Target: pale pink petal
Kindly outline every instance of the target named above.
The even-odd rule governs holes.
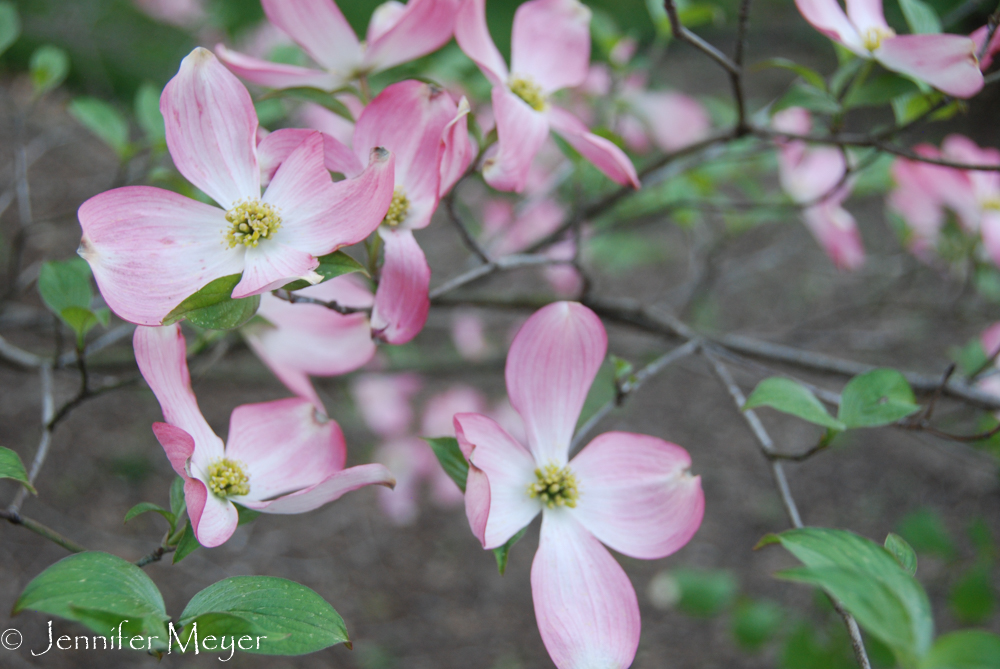
[[[891,30],[884,17],[882,0],[846,0],[846,14],[851,22],[863,36],[871,29]]]
[[[186,464],[193,454],[195,447],[194,439],[184,430],[168,423],[156,422],[151,426],[154,434],[164,450],[174,470],[180,476],[187,479]]]
[[[361,64],[362,56],[361,47],[355,33],[333,0],[262,0],[261,4],[270,22],[286,33],[297,43],[318,63],[339,75],[345,80],[351,78],[354,69]]]
[[[466,516],[474,536],[485,548],[486,544],[486,528],[489,520],[490,502],[491,495],[489,481],[485,473],[473,464],[470,463],[466,480],[466,488],[464,492]]]
[[[571,515],[603,543],[618,552],[638,559],[658,559],[674,553],[688,542],[700,526],[704,510],[704,497],[699,476],[690,476],[691,457],[683,448],[652,436],[620,432],[609,432],[596,437],[568,465],[577,478],[580,493],[576,508],[570,510]]]
[[[238,512],[233,503],[208,492],[205,483],[199,479],[192,478],[185,481],[185,498],[187,510],[194,533],[200,544],[208,548],[216,547],[226,542],[232,535],[238,525]]]
[[[477,149],[468,132],[468,116],[470,112],[470,108],[467,98],[462,97],[458,105],[457,114],[445,128],[443,138],[443,147],[440,162],[440,172],[441,178],[438,196],[442,197],[447,194],[458,181],[467,171],[471,162],[475,158]]]
[[[454,426],[459,444],[470,463],[488,482],[484,487],[481,480],[475,489],[466,488],[466,505],[471,527],[486,549],[492,549],[502,545],[530,522],[543,507],[539,501],[528,496],[528,486],[536,481],[534,473],[536,465],[530,453],[505,432],[494,420],[479,414],[464,413],[454,416]],[[488,513],[482,537],[478,533],[472,518],[480,519],[484,508]]]
[[[324,133],[324,165],[330,171],[342,174],[348,179],[352,179],[362,174],[365,169],[365,164],[358,158],[350,147],[338,139],[331,135]]]
[[[259,141],[257,148],[259,165],[261,172],[261,180],[262,186],[268,185],[280,166],[304,142],[317,133],[308,129],[286,128],[277,130],[268,134]]]
[[[988,49],[984,52],[980,62],[980,69],[985,72],[990,68],[993,62],[993,58],[1000,52],[1000,30],[994,31],[994,33]],[[977,54],[983,51],[983,47],[989,32],[989,26],[985,25],[974,31],[970,36],[975,44]]]
[[[581,121],[568,112],[552,105],[547,113],[552,129],[562,137],[582,155],[612,180],[622,185],[630,185],[637,189],[641,187],[634,165],[625,153],[610,140],[591,133]]]
[[[527,182],[532,162],[548,136],[549,130],[549,121],[546,115],[536,111],[504,86],[495,86],[492,91],[493,110],[496,117],[498,138],[496,151],[488,156],[483,167],[483,175],[487,183],[498,190],[519,192],[523,190]]]
[[[556,293],[561,296],[569,296],[578,295],[583,287],[583,280],[575,266],[568,264],[555,264],[546,266],[543,271],[547,281]],[[576,254],[576,245],[573,239],[566,239],[549,247],[545,252],[548,257],[554,260],[572,261]]]
[[[650,92],[636,97],[633,103],[650,128],[653,140],[660,149],[666,152],[673,152],[702,140],[707,136],[711,128],[711,121],[703,105],[695,99],[682,94],[670,92]]]
[[[374,459],[388,468],[396,478],[396,486],[392,490],[381,488],[377,490],[378,505],[394,524],[404,526],[413,523],[419,515],[420,486],[425,460],[420,450],[421,446],[427,448],[426,443],[418,439],[409,437],[384,443],[375,451]]]
[[[884,40],[874,54],[878,61],[888,69],[905,74],[926,82],[945,93],[960,98],[970,98],[982,89],[984,81],[975,53],[975,44],[970,38],[951,34],[921,34],[900,36]]]
[[[282,514],[296,514],[313,510],[337,499],[349,492],[371,485],[377,485],[392,488],[395,484],[395,479],[387,468],[380,464],[366,464],[348,468],[331,475],[311,488],[281,497],[273,501],[264,503],[248,503],[249,507],[257,509],[265,513]]]
[[[320,264],[317,258],[310,254],[280,243],[275,240],[266,240],[258,246],[248,248],[245,255],[245,267],[241,280],[232,291],[232,298],[239,299],[276,289],[294,281],[302,279],[316,284],[323,278],[313,270]]]
[[[422,420],[421,435],[425,437],[451,437],[455,435],[454,428],[454,415],[461,413],[484,413],[486,409],[486,400],[482,393],[473,387],[462,384],[456,384],[447,390],[432,397],[426,403]]]
[[[352,113],[354,120],[349,120],[338,114],[320,105],[313,103],[304,104],[299,110],[298,115],[302,123],[306,126],[320,131],[333,137],[343,144],[349,145],[353,142],[354,122],[359,116],[363,108],[358,100],[350,95],[341,95],[336,98],[345,104]]]
[[[456,18],[454,30],[457,43],[464,53],[475,62],[494,86],[501,86],[508,79],[508,67],[492,39],[487,24],[485,10],[486,0],[466,0],[460,5]]]
[[[987,356],[992,357],[1000,348],[1000,321],[992,325],[981,334],[980,339],[982,347]],[[1000,381],[1000,376],[994,376],[997,380]]]
[[[422,330],[428,316],[430,304],[428,295],[431,271],[424,254],[410,230],[404,229],[388,229],[383,225],[378,232],[384,243],[384,259],[371,318],[371,325],[374,335],[390,344],[401,344],[409,342]]]
[[[254,84],[268,88],[281,89],[302,87],[315,88],[329,91],[340,87],[345,82],[342,78],[329,72],[293,65],[272,62],[252,57],[218,44],[215,49],[216,55],[233,73]]]
[[[552,234],[562,224],[566,217],[566,210],[556,199],[546,198],[532,202],[528,202],[517,214],[515,219],[508,227],[495,243],[493,249],[496,254],[501,255],[520,252]]]
[[[841,184],[847,170],[847,166],[843,151],[836,147],[808,147],[800,142],[790,142],[781,147],[779,154],[779,176],[783,188],[794,201],[801,204],[812,204],[821,198],[834,199],[847,194],[845,188],[840,188],[843,193],[835,192]]]
[[[258,248],[262,248],[272,241],[318,257],[363,240],[381,224],[392,200],[394,157],[384,150],[372,149],[369,166],[358,177],[334,183],[324,165],[324,141],[320,133],[314,133],[314,137],[306,141],[282,165],[264,195],[264,200],[277,206],[282,219],[282,226],[268,242],[262,242]]]
[[[981,233],[985,250],[994,264],[1000,267],[1000,210],[992,209],[984,210],[981,221]]]
[[[292,398],[282,400],[238,406],[232,413],[225,457],[242,463],[248,476],[250,491],[248,495],[234,499],[241,504],[245,501],[257,503],[303,490],[319,483],[331,475],[342,470],[346,459],[346,447],[341,429],[337,423],[326,416],[308,400],[301,398]]]
[[[79,253],[90,265],[97,283],[109,307],[124,320],[143,325],[159,325],[166,316],[185,299],[215,279],[242,272],[244,252],[242,247],[226,249],[225,234],[230,226],[223,211],[172,192],[144,186],[131,186],[102,193],[86,201],[79,209],[78,216],[83,232]]]
[[[807,226],[829,257],[840,270],[856,270],[865,263],[865,253],[855,220],[851,214],[834,201],[829,201],[804,209],[802,215]]]
[[[591,10],[576,0],[531,0],[519,6],[514,17],[511,50],[511,69],[514,76],[527,75],[547,93],[582,85],[587,78],[590,58],[590,28]]]
[[[256,133],[258,122],[250,95],[238,79],[223,66],[209,50],[198,47],[183,59],[178,73],[164,88],[160,106],[165,122],[167,144],[175,166],[181,174],[227,210],[241,199],[258,197],[260,192],[260,175],[256,154]]]
[[[394,375],[361,375],[352,385],[351,391],[358,409],[369,428],[376,434],[382,437],[397,437],[407,432],[413,419],[413,414],[410,404],[410,397],[420,389],[421,383],[418,376],[411,374],[398,374]]]
[[[139,370],[159,402],[166,422],[183,431],[193,439],[199,459],[210,459],[222,457],[223,443],[214,433],[199,409],[195,396],[191,388],[186,356],[186,345],[179,324],[163,327],[137,327],[133,337],[134,351]]]
[[[625,572],[605,548],[564,509],[544,513],[539,546],[532,565],[531,580],[536,620],[547,651],[558,669],[626,669],[633,662],[640,636],[640,616],[636,594]]]
[[[945,158],[958,162],[971,164],[1000,166],[1000,150],[993,148],[981,148],[970,139],[964,136],[956,134],[950,134],[942,144],[942,153]],[[964,176],[971,182],[976,206],[983,202],[1000,202],[1000,171],[970,170],[964,172]],[[955,193],[954,198],[961,198],[964,194]],[[954,173],[958,170],[949,170]]]
[[[456,311],[453,317],[451,327],[451,334],[452,340],[459,354],[463,359],[471,361],[480,361],[486,358],[490,352],[490,346],[485,337],[483,320],[476,314],[464,311]]]
[[[774,114],[771,119],[771,126],[780,132],[797,135],[807,135],[811,132],[812,126],[811,116],[808,110],[802,107],[790,107]]]
[[[364,63],[368,66],[380,71],[415,59],[437,50],[452,38],[456,10],[461,0],[410,0],[404,7],[395,2],[387,3],[376,10],[369,25]]]
[[[796,0],[796,5],[803,17],[816,29],[829,38],[840,43],[859,56],[870,58],[869,53],[860,34],[850,21],[837,0]]]
[[[512,405],[524,420],[530,449],[539,465],[552,463],[562,467],[566,462],[569,445],[586,397],[607,350],[607,335],[599,318],[587,307],[575,302],[557,302],[549,305],[536,312],[522,327],[515,338],[508,354],[505,373],[508,393]]]

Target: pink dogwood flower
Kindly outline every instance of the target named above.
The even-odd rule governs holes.
[[[976,53],[983,53],[980,63],[980,68],[984,72],[990,68],[993,62],[994,57],[1000,52],[1000,30],[994,31],[993,35],[988,48],[983,51],[986,40],[989,34],[989,25],[984,25],[972,33],[970,37],[975,44]]]
[[[530,572],[536,618],[544,645],[559,669],[618,669],[630,666],[639,642],[640,618],[636,594],[626,574],[603,545],[636,559],[657,559],[671,554],[687,543],[701,524],[705,504],[699,477],[688,474],[691,460],[685,449],[652,436],[619,432],[600,434],[569,461],[569,447],[582,406],[607,350],[607,335],[595,313],[577,303],[558,302],[539,310],[522,326],[510,349],[506,366],[506,381],[511,403],[525,422],[527,449],[490,418],[476,413],[457,414],[454,419],[458,442],[470,464],[466,488],[466,511],[473,533],[487,550],[501,546],[542,512],[541,540]]]
[[[413,411],[409,399],[422,387],[420,377],[413,374],[367,374],[356,378],[352,384],[351,391],[362,418],[372,432],[383,438],[397,437],[407,434],[413,420]]]
[[[234,503],[266,513],[289,514],[311,511],[351,491],[372,484],[392,487],[396,481],[382,464],[368,464],[345,469],[346,448],[340,427],[306,399],[296,398],[239,406],[232,412],[226,445],[212,430],[201,413],[191,387],[186,358],[186,346],[179,324],[158,328],[138,327],[134,336],[135,355],[140,370],[160,404],[166,422],[154,423],[153,430],[177,474],[185,479],[184,492],[188,515],[197,540],[206,547],[218,546],[228,540],[238,525],[238,513]]]
[[[841,204],[850,194],[852,186],[850,180],[844,181],[847,165],[843,151],[835,147],[811,147],[800,141],[782,141],[779,146],[778,159],[780,181],[785,192],[797,203],[804,206],[802,216],[807,227],[836,266],[840,269],[855,270],[864,263],[865,253],[855,219]],[[775,128],[781,131],[799,135],[808,134],[811,128],[809,112],[802,108],[790,108],[775,114],[772,122]]]
[[[267,157],[259,154],[256,139],[258,122],[251,98],[242,84],[205,49],[197,48],[183,60],[179,72],[165,87],[160,103],[166,125],[166,141],[177,170],[221,206],[214,207],[165,190],[143,186],[119,188],[92,197],[78,209],[83,235],[79,254],[87,260],[109,307],[125,320],[142,325],[158,325],[181,302],[213,280],[230,275],[243,274],[231,295],[235,298],[257,295],[300,278],[315,283],[323,278],[314,271],[319,263],[317,257],[365,239],[379,224],[391,202],[393,159],[386,150],[373,150],[368,167],[355,178],[334,183],[324,165],[322,136],[315,132],[302,140],[274,174],[262,196],[260,165]]]
[[[452,36],[455,12],[461,0],[411,0],[406,5],[393,1],[387,2],[377,8],[371,18],[365,41],[361,43],[333,0],[262,0],[263,7],[269,21],[286,33],[323,69],[310,68],[265,61],[231,50],[220,44],[215,48],[219,58],[234,72],[252,83],[271,88],[310,87],[333,91],[360,77],[396,66],[435,51],[446,43]]]
[[[610,141],[590,132],[585,124],[568,111],[551,103],[551,95],[561,89],[579,86],[586,80],[590,55],[590,10],[576,0],[530,0],[519,7],[515,15],[512,37],[512,68],[508,67],[489,35],[485,15],[485,0],[465,0],[459,9],[455,25],[455,37],[460,47],[480,68],[493,85],[492,98],[498,138],[497,144],[486,157],[482,173],[488,184],[499,190],[519,192],[525,188],[531,163],[552,129],[610,178],[620,184],[641,187],[635,169],[628,157]]]
[[[963,98],[971,97],[982,89],[984,82],[977,59],[975,43],[968,37],[951,34],[923,34],[897,35],[885,20],[881,0],[846,0],[846,15],[837,0],[796,0],[796,4],[803,17],[819,31],[861,58],[874,59],[888,69],[925,82],[952,96]]]

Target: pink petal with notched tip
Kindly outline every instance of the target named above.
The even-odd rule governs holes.
[[[191,388],[186,356],[186,344],[179,325],[161,327],[137,327],[133,337],[134,351],[139,370],[159,402],[166,422],[185,433],[193,439],[194,447],[186,457],[196,459],[199,463],[222,457],[224,448],[223,443],[210,427],[199,409],[196,398]],[[169,429],[170,437],[174,441],[181,436]]]
[[[362,50],[356,35],[333,0],[262,0],[261,4],[270,22],[283,31],[305,50],[317,63],[339,75],[345,80],[350,78],[353,70],[362,63]]]
[[[502,86],[508,78],[508,67],[492,39],[487,24],[485,10],[486,0],[464,0],[458,10],[454,28],[455,38],[460,48],[470,59],[474,61],[494,86]]]
[[[234,505],[226,499],[220,498],[209,492],[205,483],[197,478],[190,478],[185,481],[184,489],[187,511],[195,535],[201,545],[208,548],[219,546],[230,538],[238,525],[238,512]]]
[[[587,79],[590,57],[590,28],[591,10],[576,0],[531,0],[517,7],[513,25],[511,49],[511,71],[514,76],[527,75],[547,93],[582,85]]]
[[[199,47],[184,58],[178,72],[165,87],[161,99],[160,107],[165,121],[166,141],[175,166],[182,175],[227,210],[241,199],[260,197],[260,175],[256,155],[256,134],[258,122],[251,98],[243,84],[219,62],[210,51]]]
[[[834,199],[805,209],[802,213],[806,225],[839,270],[854,270],[859,268],[865,263],[865,254],[861,238],[854,217]]]
[[[487,183],[497,190],[521,192],[527,184],[532,162],[544,143],[549,134],[549,121],[547,115],[537,112],[504,86],[495,86],[492,91],[493,110],[496,117],[498,139],[495,151],[488,155],[483,167],[483,176]]]
[[[422,330],[427,318],[430,304],[428,295],[431,271],[423,252],[409,229],[388,229],[383,225],[378,232],[384,242],[384,260],[371,318],[371,325],[374,336],[390,344],[401,344],[409,342]]]
[[[376,9],[369,24],[364,62],[368,66],[380,71],[415,59],[435,51],[446,44],[452,37],[456,11],[461,0],[411,0],[404,6],[397,2],[388,2]]]
[[[564,509],[544,512],[539,547],[532,564],[531,583],[536,619],[545,647],[558,669],[625,669],[631,665],[639,642],[641,622],[636,594],[625,572],[605,548]]]
[[[588,128],[578,119],[570,113],[552,105],[546,113],[552,129],[595,166],[614,181],[622,185],[630,185],[637,189],[641,187],[635,168],[628,156],[617,146],[609,140],[589,132]]]
[[[704,498],[699,477],[689,475],[690,456],[682,447],[651,436],[620,432],[608,432],[595,437],[568,465],[576,476],[581,492],[575,509],[570,510],[571,515],[604,544],[621,553],[638,559],[659,559],[676,552],[688,542],[700,526],[704,511]]]
[[[874,54],[877,60],[888,69],[922,80],[946,94],[961,98],[970,98],[982,89],[984,82],[975,54],[975,45],[970,38],[951,34],[920,34],[916,35],[904,35],[884,40]]]
[[[343,81],[340,77],[325,71],[262,60],[230,49],[219,43],[215,48],[216,56],[234,74],[256,85],[276,89],[304,87],[332,90],[342,85]]]
[[[871,29],[891,30],[884,17],[882,0],[846,0],[846,14],[859,33],[863,35]]]
[[[466,510],[474,533],[486,549],[492,549],[502,545],[530,522],[543,507],[539,501],[528,497],[527,487],[536,481],[534,471],[537,465],[529,452],[512,438],[492,419],[476,413],[461,413],[454,416],[454,428],[461,449],[470,463],[470,477],[474,466],[479,479],[474,487],[466,486]]]
[[[573,432],[587,395],[607,350],[607,335],[599,318],[587,307],[575,302],[557,302],[544,307],[531,316],[516,335],[508,354],[505,373],[508,394],[512,405],[524,420],[530,449],[536,461],[543,466],[550,463],[560,466],[565,464]]]
[[[264,513],[283,514],[295,514],[311,511],[337,499],[349,492],[371,485],[377,485],[392,488],[395,484],[395,480],[390,471],[381,464],[366,464],[348,468],[330,475],[323,481],[310,488],[282,497],[270,502],[247,503],[248,507],[256,509]]]
[[[245,268],[241,279],[232,292],[233,299],[240,299],[279,288],[294,281],[301,279],[315,284],[322,280],[322,276],[314,271],[319,264],[317,258],[310,254],[272,240],[266,240],[256,247],[248,248],[245,255]]]
[[[192,455],[195,447],[194,439],[184,430],[168,423],[156,422],[151,426],[154,434],[164,450],[175,472],[181,477],[188,478],[185,465]]]
[[[111,309],[124,320],[142,325],[158,326],[167,315],[185,299],[215,279],[243,272],[244,252],[242,248],[226,249],[225,234],[230,226],[222,210],[165,190],[143,186],[130,186],[102,193],[87,200],[79,209],[78,216],[83,232],[79,253],[89,264],[103,296]]]
[[[232,412],[225,458],[243,463],[249,479],[250,493],[243,497],[235,498],[237,502],[261,502],[306,489],[319,483],[331,475],[343,469],[346,458],[346,447],[343,435],[337,423],[324,415],[308,400],[301,398],[292,398],[269,402],[239,406]]]
[[[865,45],[863,38],[847,16],[837,0],[796,0],[796,5],[803,17],[816,29],[829,38],[840,43],[856,54],[864,58],[872,58]]]
[[[477,148],[468,131],[468,116],[470,112],[470,108],[467,98],[463,96],[458,105],[456,116],[445,128],[442,140],[443,144],[440,165],[440,176],[439,197],[445,196],[466,172],[476,154]]]

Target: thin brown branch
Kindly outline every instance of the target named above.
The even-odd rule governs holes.
[[[137,566],[141,568],[146,566],[152,563],[160,561],[165,555],[173,552],[176,550],[176,546],[165,546],[161,545],[151,552],[134,563]]]
[[[558,260],[539,254],[518,254],[501,257],[479,266],[447,281],[430,292],[430,298],[433,303],[439,301],[442,297],[455,290],[480,280],[497,272],[526,267],[559,264],[572,264],[572,260]]]
[[[491,260],[489,256],[474,237],[456,210],[454,199],[454,188],[443,200],[445,208],[449,215],[465,245],[475,256],[485,264],[489,264]]]
[[[4,519],[12,524],[21,526],[61,546],[72,553],[87,552],[86,548],[46,526],[20,514],[17,510],[9,509],[6,510],[0,509],[0,518]]]
[[[273,295],[282,300],[295,304],[310,304],[324,307],[342,314],[347,315],[359,313],[370,313],[372,309],[368,307],[361,308],[344,306],[333,300],[327,301],[296,294],[295,292],[280,289],[271,292]]]
[[[665,0],[665,8],[670,21],[674,38],[687,43],[704,53],[724,69],[731,74],[739,75],[741,71],[740,67],[716,48],[683,26],[680,20],[677,7],[674,0]]]

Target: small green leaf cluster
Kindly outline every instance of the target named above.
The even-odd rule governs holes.
[[[42,265],[38,280],[38,290],[46,306],[62,320],[76,335],[78,348],[82,349],[86,336],[92,328],[99,324],[107,328],[111,312],[105,307],[92,309],[93,295],[90,266],[79,257],[71,260],[56,262],[47,262]]]

